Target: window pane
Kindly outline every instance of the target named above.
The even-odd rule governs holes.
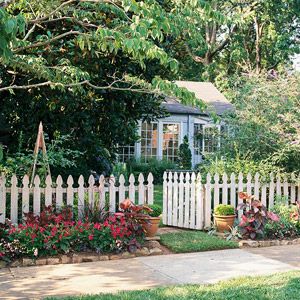
[[[177,159],[177,151],[179,143],[179,131],[180,127],[179,124],[164,124],[163,127],[163,157],[172,161],[176,161]]]
[[[150,158],[155,157],[156,157],[157,149],[157,133],[158,135],[157,128],[157,123],[143,123],[142,125],[142,129],[144,132],[142,130],[141,138],[141,156],[145,162],[146,161]]]

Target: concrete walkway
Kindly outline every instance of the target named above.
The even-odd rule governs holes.
[[[145,289],[157,286],[192,283],[201,284],[214,283],[218,281],[244,275],[261,275],[292,270],[300,269],[300,246],[282,246],[247,250],[238,249],[185,254],[177,254],[137,258],[113,261],[106,261],[102,262],[62,265],[4,269],[0,269],[0,299],[38,299],[52,295],[68,295],[91,294],[107,292],[115,292],[119,290],[128,290]],[[295,261],[288,259],[295,256]]]

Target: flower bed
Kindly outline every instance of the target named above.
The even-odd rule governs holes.
[[[251,196],[243,192],[239,193],[239,198],[244,201],[236,209],[243,212],[241,219],[236,227],[232,228],[231,232],[227,236],[228,239],[233,238],[242,239],[239,244],[240,246],[253,247],[260,247],[278,245],[298,244],[300,240],[300,202],[288,205],[280,203],[280,199],[277,199],[276,204],[269,210],[258,200]]]
[[[140,224],[132,216],[126,216],[122,213],[104,216],[99,222],[90,222],[88,216],[81,221],[72,219],[72,211],[69,207],[64,209],[59,213],[55,213],[53,207],[46,207],[39,217],[32,214],[26,214],[26,220],[23,224],[15,225],[8,222],[0,228],[0,259],[7,261],[12,261],[22,257],[29,258],[36,258],[48,256],[56,256],[60,254],[66,254],[78,252],[94,252],[98,254],[127,252],[133,252],[140,248],[144,233]]]

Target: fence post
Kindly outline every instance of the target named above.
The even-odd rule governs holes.
[[[184,176],[182,172],[181,172],[179,176],[179,213],[178,226],[181,227],[183,226],[184,214]]]
[[[167,224],[170,225],[172,225],[172,218],[173,212],[172,208],[173,194],[172,192],[173,184],[172,180],[173,176],[171,172],[169,172],[168,175],[168,205],[167,203],[168,209],[167,207],[168,213]]]
[[[87,209],[92,210],[94,210],[95,199],[94,194],[94,190],[95,180],[93,175],[90,175],[88,181],[88,198],[89,208]]]
[[[213,191],[214,195],[214,200],[213,207],[215,207],[220,203],[219,198],[220,193],[219,192],[219,175],[217,172],[214,176],[214,183],[213,187],[214,187]]]

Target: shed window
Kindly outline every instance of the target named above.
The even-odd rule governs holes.
[[[176,161],[178,157],[179,139],[180,125],[178,124],[163,124],[163,158],[164,158],[171,161],[176,162]]]
[[[142,122],[141,133],[141,158],[145,161],[146,161],[150,158],[155,158],[157,157],[158,137],[158,124],[156,123],[150,123],[144,122],[143,124]]]
[[[126,162],[132,158],[136,157],[135,156],[135,146],[133,143],[132,145],[120,146],[119,145],[118,152],[118,158],[119,162]]]
[[[215,152],[219,149],[220,145],[220,130],[221,126],[219,125],[209,124],[205,125],[201,124],[194,124],[194,155],[198,156],[203,154],[204,153],[211,153]]]

